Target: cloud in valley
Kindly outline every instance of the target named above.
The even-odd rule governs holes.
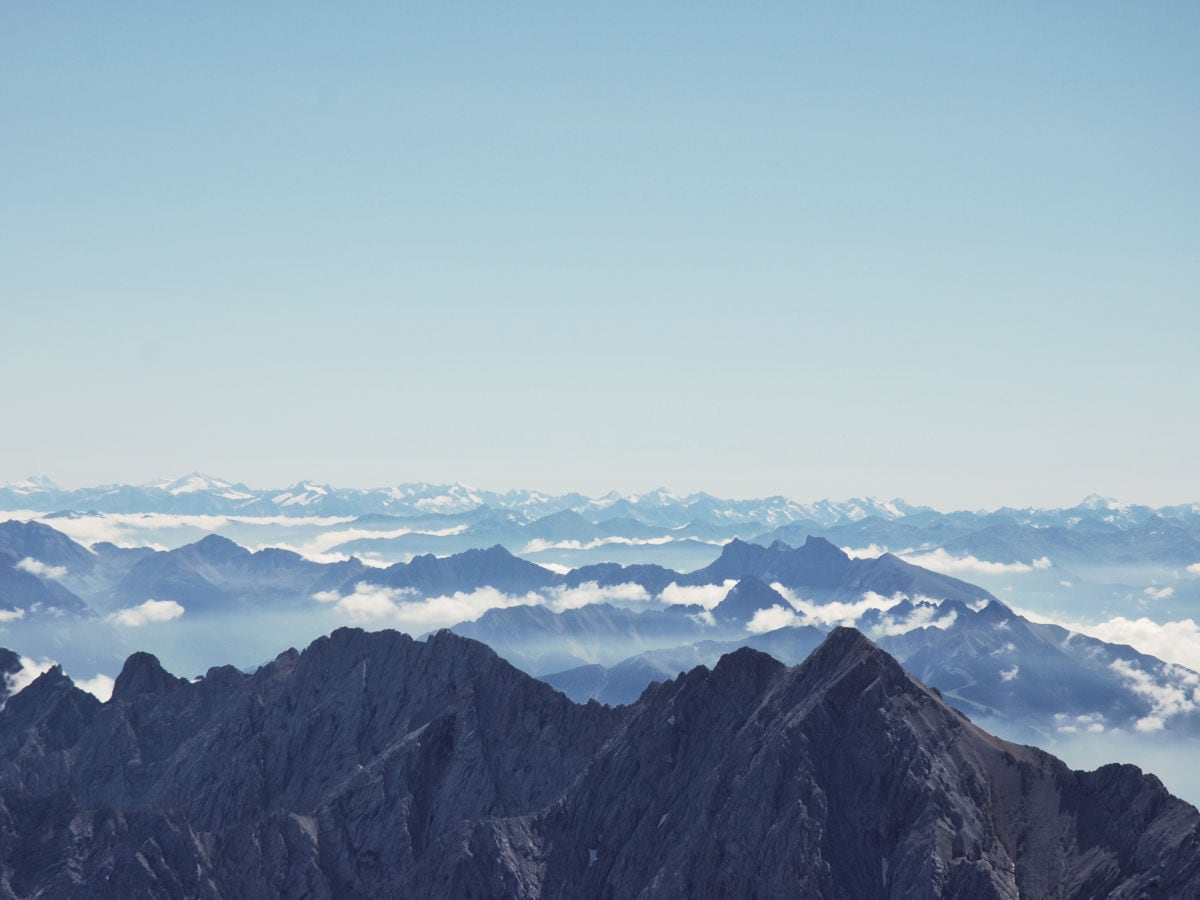
[[[733,579],[728,579],[719,585],[681,586],[672,581],[660,594],[659,600],[668,605],[696,605],[708,610],[715,608],[738,582]]]
[[[102,702],[106,702],[110,699],[115,682],[113,678],[104,674],[98,674],[90,679],[73,679],[76,686],[94,696]]]
[[[62,578],[68,573],[65,566],[52,566],[30,557],[25,557],[15,564],[15,568],[19,569],[35,576],[54,579]]]
[[[803,614],[797,624],[809,624],[828,627],[838,625],[852,626],[867,611],[873,609],[884,611],[888,610],[900,603],[905,598],[899,594],[889,598],[870,591],[864,593],[860,600],[852,602],[836,602],[820,604],[804,599],[782,584],[776,583],[771,587],[781,594],[797,612]]]
[[[885,613],[877,625],[870,629],[870,636],[874,638],[899,635],[920,628],[931,627],[944,630],[952,626],[957,619],[957,611],[953,610],[942,616],[938,615],[939,611],[936,605],[927,602],[915,606],[907,617],[897,618]]]
[[[626,602],[646,602],[652,599],[644,587],[634,582],[602,587],[595,581],[588,581],[574,587],[566,587],[552,588],[547,591],[547,605],[556,611],[580,608],[597,603]]]
[[[550,541],[543,539],[532,539],[517,555],[531,555],[554,550],[587,551],[611,545],[636,546],[658,546],[680,542],[702,543],[721,547],[728,541],[712,540],[702,540],[693,537],[677,538],[670,536],[662,536],[651,538],[630,538],[618,536],[612,536],[595,539],[585,542],[574,540]]]
[[[981,560],[972,555],[956,556],[941,548],[930,551],[904,555],[900,557],[907,562],[949,575],[986,575],[1024,574],[1039,570],[1049,569],[1053,565],[1049,558],[1044,556],[1028,563],[1020,562],[1004,563]]]
[[[1118,617],[1096,625],[1081,626],[1076,630],[1087,629],[1085,633],[1111,643],[1126,644],[1141,652],[1196,670],[1200,670],[1200,626],[1192,619],[1157,623],[1147,618],[1131,619]]]
[[[1192,618],[1159,623],[1145,617],[1134,619],[1118,616],[1100,623],[1090,624],[1053,619],[1029,610],[1014,608],[1014,612],[1034,622],[1054,625],[1110,643],[1127,645],[1142,653],[1156,657],[1167,662],[1200,671],[1200,626]]]
[[[411,588],[392,588],[359,582],[350,594],[340,595],[333,591],[321,592],[312,597],[319,602],[328,603],[353,623],[392,626],[411,633],[421,633],[465,621],[473,621],[491,609],[544,604],[544,597],[532,592],[522,596],[511,596],[490,587],[447,595],[423,598]]]
[[[139,605],[123,609],[114,614],[112,618],[116,624],[127,627],[140,627],[148,624],[168,622],[179,618],[184,614],[185,608],[178,602],[171,600],[163,600],[149,599]]]
[[[747,631],[757,634],[771,631],[785,627],[793,627],[803,624],[799,615],[793,610],[775,604],[768,608],[757,610],[747,626]]]
[[[119,547],[151,547],[155,549],[169,549],[153,540],[152,536],[164,531],[184,531],[169,546],[179,546],[210,533],[218,533],[234,524],[299,528],[307,526],[325,528],[354,521],[354,517],[326,517],[199,515],[155,513],[113,513],[73,514],[69,516],[50,516],[38,511],[22,518],[35,520],[53,528],[86,547],[101,542],[110,542]]]
[[[21,668],[15,672],[6,675],[7,686],[10,695],[17,693],[29,685],[41,675],[57,664],[54,660],[46,659],[38,660],[28,657],[20,656]]]
[[[887,547],[881,546],[873,543],[864,548],[841,547],[842,551],[852,558],[856,559],[861,558],[872,559],[881,556],[889,551]],[[911,550],[905,550],[904,552],[914,552]]]
[[[1020,562],[1005,563],[982,560],[972,555],[957,556],[941,548],[930,550],[909,549],[895,551],[895,555],[906,562],[953,576],[1023,574],[1051,568],[1053,564],[1049,558],[1044,556],[1028,563]],[[843,547],[842,551],[853,558],[876,558],[888,552],[888,548],[874,543],[864,548]]]
[[[1200,703],[1200,674],[1177,666],[1165,665],[1157,676],[1145,671],[1134,662],[1117,659],[1110,664],[1110,668],[1125,681],[1127,687],[1151,703],[1151,714],[1138,720],[1135,726],[1139,731],[1155,731],[1163,728],[1167,719],[1175,715],[1193,712]]]

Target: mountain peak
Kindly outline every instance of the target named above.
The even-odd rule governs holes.
[[[226,561],[250,555],[249,551],[230,539],[214,533],[206,536],[198,541],[178,549],[188,551],[208,561]]]
[[[770,655],[749,647],[741,647],[721,657],[712,671],[712,678],[719,683],[733,683],[754,686],[754,693],[760,693],[770,681],[788,668]]]
[[[907,676],[895,659],[879,647],[855,627],[839,626],[832,630],[825,639],[799,667],[807,674],[823,681],[838,681],[854,670],[867,669],[908,680]]]
[[[163,668],[157,657],[150,653],[139,651],[129,656],[116,680],[111,695],[112,700],[126,699],[140,694],[163,693],[187,684],[187,680],[172,675]]]
[[[787,606],[786,600],[775,590],[760,578],[753,576],[748,576],[743,578],[733,587],[722,601],[712,610],[715,616],[740,623],[749,622],[757,611],[777,605]]]

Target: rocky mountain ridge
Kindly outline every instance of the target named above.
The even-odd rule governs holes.
[[[1073,772],[1042,751],[1004,743],[975,728],[857,631],[839,628],[801,665],[792,669],[747,648],[651,689],[631,708],[579,705],[510,667],[485,646],[443,631],[422,644],[399,633],[342,630],[280,657],[253,676],[218,668],[196,683],[172,677],[147,653],[130,657],[109,702],[102,705],[51,669],[0,709],[0,896],[276,897],[461,896],[717,896],[788,893],[822,897],[1182,896],[1200,890],[1200,814],[1133,767],[1113,765],[1091,773]]]

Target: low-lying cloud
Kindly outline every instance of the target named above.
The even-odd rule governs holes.
[[[676,583],[672,582],[664,588],[659,597],[660,601],[668,605],[693,605],[700,606],[707,610],[711,610],[721,603],[737,583],[736,579],[725,579],[721,585],[714,584],[690,586],[681,586]]]
[[[1145,617],[1134,619],[1119,616],[1099,623],[1091,624],[1056,620],[1026,609],[1013,609],[1020,615],[1034,622],[1055,625],[1113,644],[1127,645],[1142,653],[1156,657],[1164,661],[1200,671],[1200,625],[1191,618],[1175,621],[1157,622]]]
[[[36,660],[30,657],[20,656],[21,668],[14,672],[5,675],[7,687],[10,696],[19,692],[31,684],[41,675],[50,670],[53,666],[57,665],[56,661],[49,659]]]
[[[951,610],[943,616],[939,616],[937,606],[927,602],[915,606],[906,617],[896,618],[889,614],[884,614],[880,619],[879,624],[870,628],[870,636],[874,638],[899,635],[920,628],[931,627],[944,630],[952,626],[957,619],[957,611]]]
[[[800,616],[793,609],[786,609],[780,605],[776,604],[768,608],[757,610],[746,627],[748,632],[756,634],[772,631],[786,627],[795,627],[803,624]]]
[[[110,513],[76,514],[68,516],[48,516],[44,513],[38,512],[20,518],[35,520],[53,528],[86,547],[101,542],[110,542],[119,547],[137,547],[148,546],[159,550],[167,548],[148,539],[149,535],[165,531],[194,531],[199,536],[209,533],[216,533],[233,525],[270,526],[293,528],[314,527],[325,528],[354,521],[355,517],[287,516],[255,516],[149,513]],[[171,546],[179,546],[191,538],[185,533],[182,540],[171,540]]]
[[[885,597],[871,591],[865,592],[860,600],[851,602],[835,602],[819,604],[801,597],[793,591],[780,583],[774,583],[771,587],[781,594],[801,617],[797,624],[809,624],[827,627],[839,625],[853,626],[862,615],[872,609],[886,611],[899,604],[906,598],[899,593],[891,597]]]
[[[64,577],[68,571],[65,566],[52,566],[31,557],[26,557],[14,564],[16,568],[38,577],[56,579]]]
[[[941,548],[935,550],[900,556],[907,562],[949,575],[989,575],[1024,574],[1039,570],[1047,570],[1053,565],[1050,559],[1044,556],[1028,563],[1020,562],[1005,563],[982,560],[972,555],[956,556]]]
[[[1023,574],[1051,568],[1053,564],[1049,558],[1044,556],[1026,563],[1021,561],[1006,563],[983,560],[969,554],[957,556],[942,548],[923,550],[909,548],[893,552],[906,562],[949,575],[986,575]],[[842,547],[843,552],[853,558],[876,558],[891,551],[886,547],[875,544],[862,548]]]
[[[549,589],[546,593],[547,605],[559,612],[570,609],[576,609],[599,603],[625,602],[644,603],[652,599],[644,587],[632,582],[609,586],[601,586],[595,581],[588,581],[574,587],[561,587]]]
[[[392,588],[359,582],[351,593],[342,596],[333,591],[314,594],[314,600],[330,604],[352,622],[360,624],[391,625],[410,632],[418,633],[477,619],[490,609],[542,604],[545,598],[532,592],[522,596],[511,596],[490,587],[447,595],[423,598],[411,588]]]
[[[1165,665],[1157,676],[1150,674],[1131,661],[1118,659],[1110,663],[1110,668],[1121,677],[1132,691],[1151,702],[1151,714],[1138,720],[1134,726],[1140,731],[1157,731],[1163,728],[1167,719],[1175,715],[1193,712],[1200,703],[1200,674],[1177,666]]]
[[[90,679],[73,679],[76,686],[94,696],[102,702],[107,702],[111,697],[115,683],[112,677],[101,673]]]
[[[870,637],[876,638],[901,634],[918,628],[931,627],[942,629],[950,628],[958,618],[955,610],[939,616],[940,601],[918,595],[911,598],[914,607],[904,616],[893,616],[888,612],[910,598],[899,592],[889,598],[869,590],[857,601],[845,602],[815,603],[800,596],[784,585],[775,582],[771,587],[782,595],[792,609],[787,610],[777,605],[768,610],[759,610],[748,626],[749,631],[758,632],[780,627],[810,625],[825,628],[841,625],[855,626],[865,613],[874,610],[885,614],[869,630]]]
[[[715,540],[703,540],[693,537],[677,538],[673,536],[661,536],[650,538],[632,538],[617,536],[609,536],[585,542],[577,540],[565,540],[553,541],[542,539],[534,539],[528,542],[518,555],[531,555],[556,550],[579,551],[588,551],[611,545],[636,546],[659,546],[674,543],[690,542],[708,544],[714,546],[722,546],[729,541]]]
[[[116,624],[127,627],[140,627],[148,624],[168,622],[179,618],[184,614],[185,608],[179,603],[173,600],[163,600],[149,599],[141,604],[118,611],[112,617]]]
[[[330,606],[353,623],[396,627],[415,632],[422,632],[477,619],[491,609],[533,605],[540,605],[557,612],[578,609],[601,603],[642,604],[653,602],[699,606],[705,613],[718,605],[737,581],[729,580],[720,585],[684,586],[672,583],[656,599],[641,585],[631,582],[614,585],[600,585],[594,580],[571,587],[562,586],[512,596],[492,587],[427,598],[412,588],[392,588],[359,581],[348,594],[334,590],[315,593],[312,599]]]

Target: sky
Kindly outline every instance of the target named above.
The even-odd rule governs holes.
[[[308,480],[363,487],[421,480],[592,493],[668,488],[729,496],[898,497],[943,508],[1071,504],[1093,492],[1156,505],[1200,500],[1200,301],[1200,7],[1195,4],[634,4],[127,4],[0,4],[0,482],[42,473],[69,487],[203,471],[261,488]]]

